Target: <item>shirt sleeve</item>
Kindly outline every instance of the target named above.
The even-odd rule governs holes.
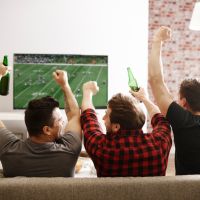
[[[172,102],[169,107],[167,113],[166,118],[167,118],[174,129],[185,128],[193,127],[196,126],[200,126],[200,118],[195,116],[191,112],[186,110],[179,105],[175,102]]]
[[[68,149],[74,152],[74,153],[79,155],[80,152],[82,147],[82,142],[80,138],[77,133],[67,132],[61,137],[62,141],[62,142],[67,148]]]
[[[155,114],[152,118],[151,122],[153,129],[152,133],[160,140],[164,142],[169,144],[171,148],[172,143],[171,134],[171,129],[170,125],[168,121],[161,113],[156,113],[158,114]]]
[[[105,143],[106,137],[105,139],[105,135],[103,132],[100,124],[99,124],[97,116],[94,110],[92,109],[86,109],[81,115],[81,125],[83,130],[84,136],[84,142],[85,148],[88,154],[91,155],[93,154],[94,155],[101,145]]]
[[[9,148],[9,145],[18,140],[20,139],[18,138],[17,137],[17,136],[12,133],[12,132],[5,128],[0,128],[0,156],[2,155],[7,148]]]

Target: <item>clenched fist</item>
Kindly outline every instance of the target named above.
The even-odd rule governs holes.
[[[155,33],[153,39],[154,42],[161,42],[171,38],[171,29],[169,27],[161,26]]]

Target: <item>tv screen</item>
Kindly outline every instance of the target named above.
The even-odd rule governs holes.
[[[81,105],[82,97],[82,87],[83,83],[91,80],[96,81],[99,86],[100,90],[97,94],[93,99],[94,106],[97,108],[105,108],[107,105],[108,89],[108,56],[102,55],[73,55],[65,54],[67,55],[55,54],[14,54],[14,60],[13,64],[14,72],[14,81],[13,79],[14,87],[14,93],[13,97],[14,109],[25,109],[31,99],[40,98],[44,96],[51,96],[58,100],[60,104],[60,108],[64,108],[64,97],[62,92],[60,88],[56,83],[52,77],[52,73],[57,69],[59,69],[67,71],[69,83],[76,98],[80,106]]]

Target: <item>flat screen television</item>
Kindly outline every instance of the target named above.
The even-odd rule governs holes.
[[[44,96],[51,96],[58,100],[60,104],[60,108],[64,108],[64,97],[62,92],[60,88],[56,83],[52,77],[52,74],[56,69],[67,70],[69,83],[76,98],[80,106],[81,105],[82,97],[82,87],[83,83],[91,80],[96,81],[99,86],[100,90],[97,94],[93,99],[94,106],[98,109],[106,108],[107,104],[108,92],[108,56],[104,55],[88,55],[56,54],[14,54],[13,58],[14,58],[13,66],[14,70],[14,78],[13,82],[14,86],[13,105],[14,109],[25,109],[31,99],[40,98]]]

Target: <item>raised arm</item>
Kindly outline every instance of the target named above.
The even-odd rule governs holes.
[[[82,112],[87,109],[89,108],[94,109],[94,106],[92,100],[93,95],[97,95],[96,94],[99,90],[99,88],[97,84],[98,83],[94,81],[90,81],[83,84],[83,96],[81,108]]]
[[[150,117],[151,119],[155,114],[160,113],[160,111],[158,107],[152,102],[149,100],[143,88],[140,88],[140,90],[136,92],[135,92],[131,90],[130,93],[136,98],[140,101],[143,102],[145,106]]]
[[[1,63],[0,64],[0,81],[3,75],[4,76],[5,75],[7,71],[7,67],[5,66]]]
[[[65,104],[65,110],[68,120],[68,122],[66,126],[65,131],[69,131],[78,133],[80,136],[80,138],[82,138],[80,120],[80,111],[79,106],[69,85],[68,81],[67,72],[62,70],[55,70],[57,71],[53,72],[53,76],[58,85],[60,85],[61,88],[64,94]]]
[[[7,71],[7,67],[5,66],[1,63],[0,64],[0,82],[3,75],[4,76],[5,75]],[[0,120],[0,128],[5,128],[5,127],[4,123]]]
[[[173,99],[164,81],[163,72],[163,67],[161,55],[162,45],[165,40],[170,39],[171,35],[171,30],[167,27],[160,27],[153,37],[152,46],[150,53],[148,67],[148,77],[149,81],[154,97],[161,112],[165,117],[170,104],[172,103]]]

